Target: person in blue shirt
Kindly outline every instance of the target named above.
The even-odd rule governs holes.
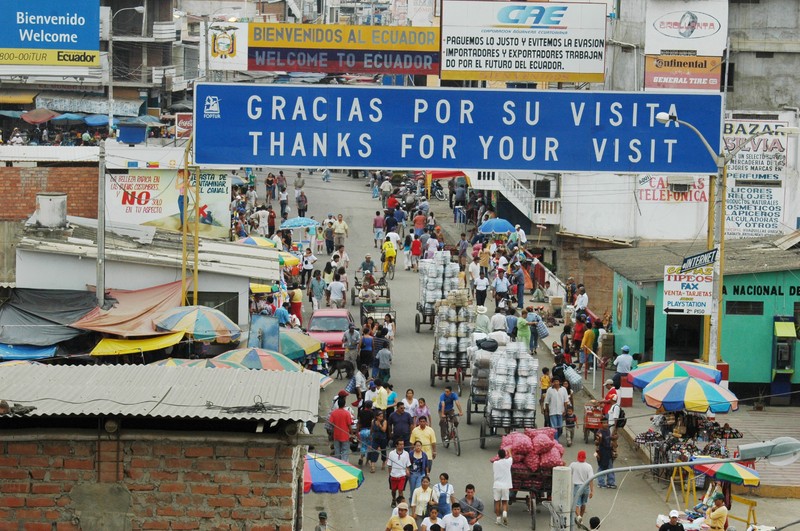
[[[290,315],[289,313],[290,303],[286,301],[283,305],[276,310],[274,315],[278,318],[279,326],[283,326],[290,327]]]
[[[458,426],[458,416],[463,416],[463,411],[457,394],[452,391],[452,386],[445,386],[445,391],[440,395],[438,409],[440,416],[440,424],[442,439],[448,440],[447,425],[447,421],[448,417],[452,417],[453,422],[456,427]],[[458,411],[457,416],[455,412],[456,407]]]
[[[514,282],[517,287],[516,294],[518,307],[522,308],[524,305],[525,277],[523,269],[518,263],[513,272]]]

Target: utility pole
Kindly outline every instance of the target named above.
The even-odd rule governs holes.
[[[97,240],[96,267],[96,293],[98,306],[102,307],[104,304],[105,280],[105,209],[106,191],[105,182],[106,160],[105,141],[99,142],[98,177]]]

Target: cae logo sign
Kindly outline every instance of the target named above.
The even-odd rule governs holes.
[[[513,5],[504,8],[499,11],[497,17],[499,22],[510,24],[516,24],[527,25],[530,21],[530,27],[559,25],[569,6],[552,6],[548,7],[539,5],[522,6],[518,5]]]

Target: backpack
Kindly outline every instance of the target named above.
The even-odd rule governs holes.
[[[620,429],[625,427],[627,423],[627,420],[625,412],[622,408],[618,406],[616,407],[619,407],[619,415],[616,422],[616,426],[619,430]]]

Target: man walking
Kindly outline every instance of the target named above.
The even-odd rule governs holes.
[[[617,434],[612,434],[609,428],[608,418],[604,416],[602,421],[601,428],[596,432],[595,439],[596,453],[598,461],[598,472],[609,470],[613,467],[613,462],[615,457],[617,444]],[[605,488],[616,489],[615,474],[612,472],[605,475],[598,477],[598,487]]]
[[[577,461],[570,464],[569,466],[572,475],[573,491],[573,498],[575,501],[575,514],[579,517],[583,518],[589,499],[593,498],[594,482],[590,481],[587,489],[578,497],[578,490],[583,484],[591,479],[594,474],[594,470],[590,464],[586,462],[586,451],[580,450],[577,456]]]
[[[327,284],[321,277],[321,272],[317,270],[313,272],[313,278],[309,284],[308,289],[308,295],[310,296],[312,303],[312,307],[314,311],[318,310],[323,299],[324,301]]]
[[[354,323],[350,323],[346,332],[344,332],[342,339],[342,343],[345,350],[345,360],[351,362],[353,367],[358,367],[358,358],[360,351],[362,337],[360,333],[356,328]],[[348,373],[347,378],[353,377]]]
[[[334,244],[337,248],[345,244],[345,239],[349,233],[349,228],[347,224],[343,219],[343,215],[339,214],[336,221],[333,224],[334,240]]]
[[[508,297],[509,293],[510,283],[508,279],[505,275],[504,269],[498,268],[496,277],[492,283],[492,289],[495,298],[496,308],[500,305],[500,301]]]
[[[346,286],[341,282],[341,278],[339,273],[334,274],[334,281],[328,285],[329,300],[332,306],[336,308],[344,308],[346,304]]]
[[[562,387],[559,379],[555,377],[545,395],[544,403],[550,423],[550,427],[555,428],[556,432],[555,438],[557,442],[562,433],[563,425],[563,416],[569,401],[569,397],[567,391]]]
[[[493,463],[493,495],[495,510],[497,524],[507,525],[507,515],[510,490],[513,486],[512,482],[511,467],[513,463],[513,459],[510,448],[507,453],[505,449],[502,448],[498,450],[498,460]]]
[[[418,419],[419,425],[412,430],[410,438],[410,441],[412,445],[418,441],[422,444],[422,448],[428,458],[428,466],[427,473],[430,473],[432,462],[436,456],[436,446],[437,440],[435,434],[435,430],[429,426],[427,417],[423,416]]]
[[[408,476],[410,476],[410,469],[411,465],[409,455],[404,449],[404,439],[398,439],[395,444],[395,451],[391,452],[387,458],[387,463],[389,470],[389,481],[392,500],[391,505],[393,509],[396,505],[397,496],[403,493]]]
[[[297,172],[296,177],[293,183],[294,191],[295,195],[295,199],[299,198],[304,186],[305,182],[304,178],[302,176],[301,172]]]
[[[308,209],[308,198],[302,189],[296,199],[297,204],[298,216],[300,217],[304,217]]]
[[[334,456],[344,461],[348,461],[350,449],[350,442],[353,420],[351,414],[345,407],[346,400],[344,396],[338,396],[337,409],[330,414],[329,420],[333,428]]]
[[[475,486],[472,484],[467,484],[465,488],[465,495],[459,502],[461,509],[461,514],[466,518],[469,525],[473,531],[482,531],[482,527],[479,522],[484,514],[484,504],[479,498],[475,496]]]

